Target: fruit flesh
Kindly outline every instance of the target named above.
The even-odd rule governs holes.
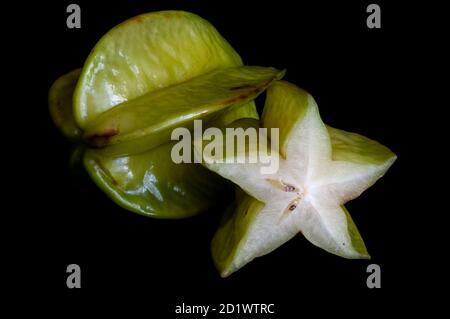
[[[215,236],[212,243],[213,258],[223,277],[227,276],[255,258],[267,254],[300,232],[312,243],[334,254],[347,258],[369,258],[363,242],[343,204],[359,195],[385,173],[395,159],[395,155],[382,145],[358,135],[326,127],[321,120],[314,100],[309,94],[293,85],[279,80],[268,89],[267,97],[262,119],[262,125],[267,128],[280,128],[280,151],[283,155],[278,172],[272,175],[264,175],[260,173],[261,163],[249,164],[239,164],[236,157],[233,164],[204,164],[210,169],[241,187],[245,193],[242,203],[238,200],[235,212],[225,219]]]

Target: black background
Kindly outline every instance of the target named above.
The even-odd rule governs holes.
[[[28,188],[20,178],[16,187],[26,190],[11,209],[24,219],[13,241],[24,243],[7,262],[20,271],[20,278],[15,278],[19,296],[33,288],[30,299],[46,298],[42,307],[63,305],[72,312],[87,305],[103,311],[125,307],[129,310],[141,309],[148,318],[174,317],[175,305],[182,303],[216,306],[220,303],[275,303],[277,313],[270,318],[299,318],[306,309],[322,312],[358,314],[354,307],[363,308],[370,312],[388,313],[387,304],[400,307],[399,295],[415,295],[416,281],[411,275],[422,257],[411,257],[404,247],[421,247],[421,238],[407,236],[408,226],[403,222],[412,216],[405,204],[405,189],[411,169],[407,164],[408,131],[401,127],[415,111],[404,99],[403,79],[420,66],[410,61],[410,43],[420,35],[420,26],[407,24],[406,19],[411,17],[407,6],[377,1],[382,11],[382,29],[368,29],[366,25],[366,7],[370,2],[361,1],[317,2],[297,1],[247,2],[209,1],[60,1],[56,3],[35,2],[4,12],[22,21],[21,28],[10,25],[6,37],[12,48],[21,48],[11,52],[22,60],[21,66],[6,65],[17,69],[10,81],[30,89],[17,93],[27,115],[19,138],[28,145],[18,147],[25,155],[13,160],[26,166],[25,179],[33,186]],[[222,279],[214,268],[209,251],[209,243],[217,227],[223,209],[220,205],[206,214],[191,219],[174,221],[149,219],[126,211],[115,205],[83,175],[69,170],[67,163],[71,147],[52,125],[47,108],[47,91],[57,77],[81,66],[98,39],[113,26],[134,15],[165,9],[189,10],[210,21],[231,44],[248,65],[272,66],[287,69],[286,79],[308,90],[316,98],[323,120],[329,125],[368,136],[391,148],[399,159],[382,179],[347,206],[367,245],[372,260],[346,260],[324,252],[298,236],[269,255],[255,260],[228,278]],[[66,289],[66,266],[72,263],[80,264],[82,271],[82,289]],[[368,289],[366,268],[370,263],[380,264],[382,271],[382,289]],[[71,2],[81,5],[81,29],[68,29],[66,7]],[[195,318],[187,315],[178,318]]]

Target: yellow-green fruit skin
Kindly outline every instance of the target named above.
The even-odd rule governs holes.
[[[230,45],[209,22],[194,14],[181,11],[162,11],[140,15],[125,21],[112,29],[102,37],[91,52],[84,65],[74,96],[74,102],[76,121],[83,130],[88,124],[100,114],[118,104],[138,97],[148,92],[182,82],[215,69],[242,65],[242,60]]]

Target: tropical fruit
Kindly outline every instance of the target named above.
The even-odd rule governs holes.
[[[56,125],[71,140],[82,140],[86,145],[83,161],[88,173],[99,187],[118,204],[131,211],[158,218],[182,218],[191,216],[206,210],[221,197],[228,183],[200,165],[188,163],[175,164],[169,156],[173,142],[169,139],[172,129],[179,126],[190,127],[194,119],[210,120],[224,125],[240,117],[258,117],[253,99],[265,89],[272,81],[281,77],[283,73],[272,68],[242,66],[241,58],[211,24],[194,14],[180,11],[163,11],[141,15],[128,20],[115,27],[100,39],[87,59],[82,69],[73,71],[57,80],[50,90],[49,97],[50,111]]]
[[[279,152],[272,152],[270,156],[279,156],[279,169],[274,174],[261,174],[262,162],[248,163],[249,150],[257,151],[258,147],[246,148],[246,153],[226,154],[223,162],[214,162],[196,145],[195,150],[203,156],[205,166],[239,186],[244,191],[237,198],[233,208],[225,217],[212,242],[212,254],[216,265],[223,276],[227,276],[255,258],[269,253],[300,232],[311,242],[331,253],[347,258],[370,258],[359,233],[343,204],[358,196],[380,178],[397,158],[389,149],[374,141],[357,134],[347,132],[328,127],[321,120],[316,102],[307,92],[287,82],[279,81],[269,87],[261,123],[264,128],[279,128]]]

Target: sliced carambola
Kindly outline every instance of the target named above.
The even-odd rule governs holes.
[[[224,219],[212,242],[212,252],[215,263],[223,276],[227,276],[257,257],[269,253],[300,232],[312,243],[334,254],[347,258],[369,258],[362,240],[350,216],[343,206],[344,203],[358,196],[384,174],[396,158],[390,150],[378,143],[362,136],[327,127],[322,123],[315,100],[308,93],[293,85],[279,80],[269,87],[261,125],[267,128],[279,128],[280,163],[278,171],[272,175],[261,174],[262,163],[250,164],[239,164],[239,156],[249,156],[240,154],[234,159],[234,164],[226,163],[209,163],[203,154],[206,166],[239,186],[246,193],[238,198],[233,213],[229,213]]]
[[[104,151],[111,155],[118,155],[138,153],[152,148],[168,141],[174,128],[181,127],[192,128],[194,119],[212,120],[215,114],[231,106],[238,107],[252,101],[274,81],[281,78],[284,72],[273,68],[250,66],[235,67],[218,69],[178,84],[162,89],[149,92],[137,98],[127,101],[100,114],[87,125],[85,135],[90,144],[99,147],[108,146]]]

